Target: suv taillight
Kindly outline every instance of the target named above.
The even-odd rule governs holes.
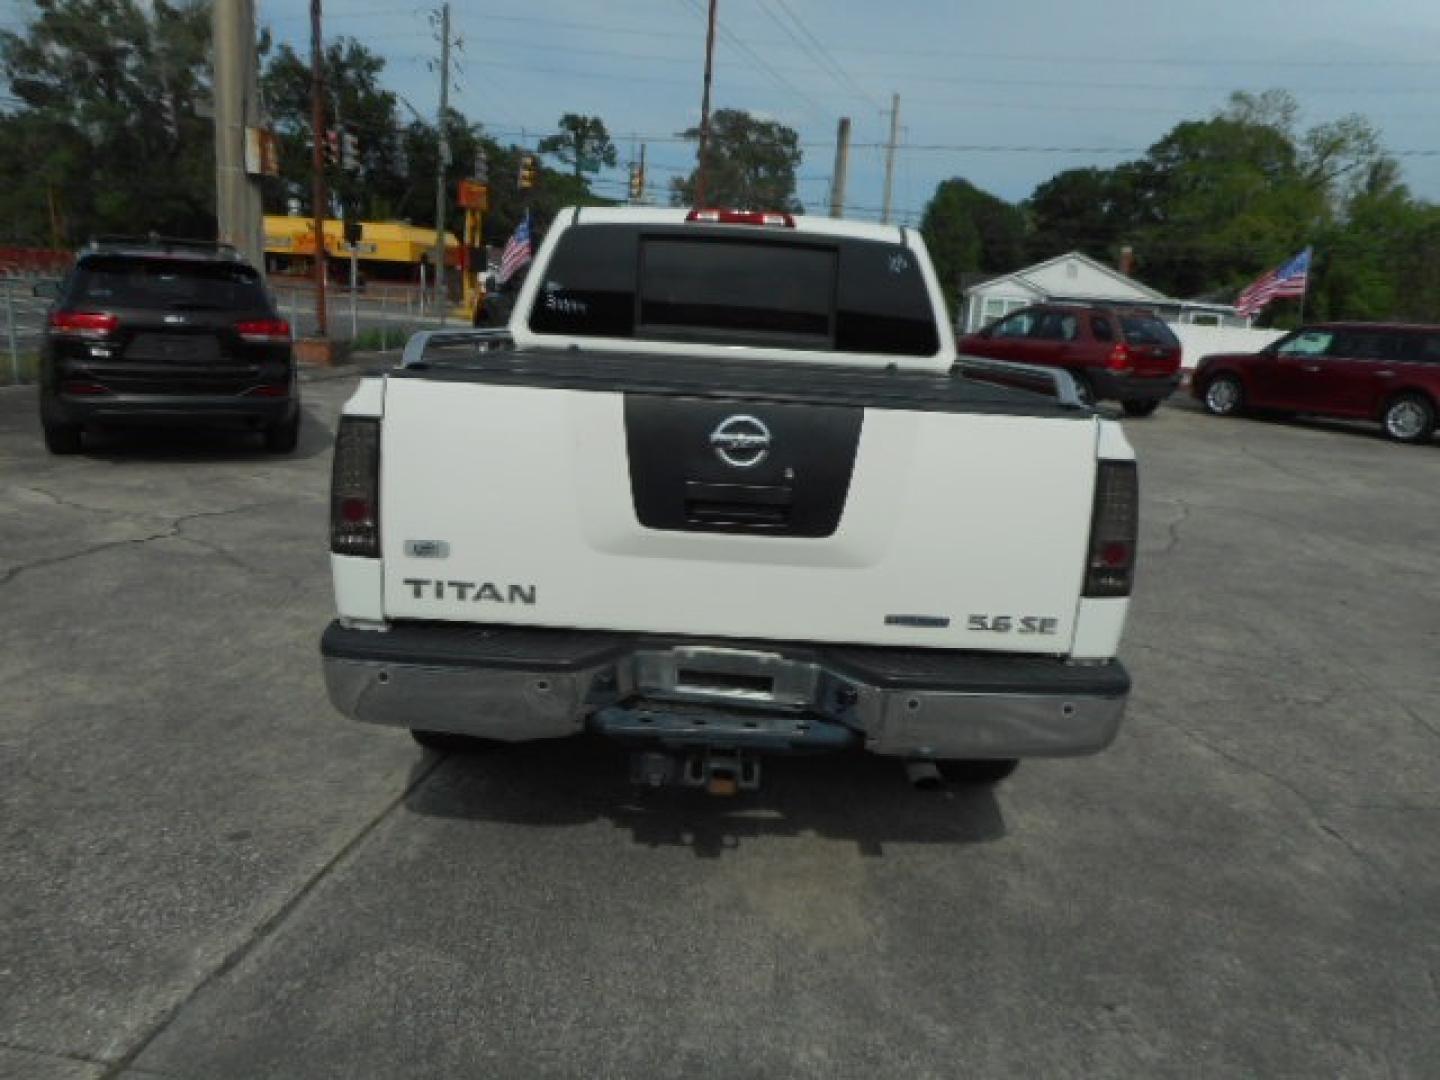
[[[331,551],[336,554],[376,558],[380,556],[378,492],[380,444],[380,421],[376,418],[347,417],[340,419],[334,450],[331,495]]]
[[[1097,474],[1084,591],[1085,597],[1123,597],[1131,594],[1138,532],[1138,482],[1136,466],[1133,461],[1100,461]]]
[[[289,343],[291,339],[291,327],[287,320],[280,319],[266,320],[252,320],[237,322],[234,329],[244,342],[259,344]]]
[[[1114,346],[1107,359],[1106,366],[1109,370],[1122,373],[1127,373],[1132,369],[1132,363],[1128,346],[1122,342]]]
[[[56,311],[50,315],[49,325],[52,330],[58,333],[88,338],[99,338],[107,336],[118,328],[118,317],[111,313],[80,311]]]

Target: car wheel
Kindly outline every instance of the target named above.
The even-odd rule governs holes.
[[[265,448],[272,453],[292,453],[297,446],[300,423],[300,414],[298,408],[291,419],[266,428],[264,434]]]
[[[1406,443],[1416,443],[1428,440],[1436,427],[1436,407],[1426,398],[1418,394],[1402,394],[1387,404],[1382,419],[1383,428],[1386,436],[1393,440]]]
[[[426,749],[439,753],[471,754],[492,753],[508,745],[500,741],[446,732],[441,732],[418,729],[411,729],[410,733],[415,742]]]
[[[1125,413],[1132,417],[1146,417],[1152,415],[1158,408],[1161,402],[1157,399],[1146,400],[1142,399],[1126,399],[1122,403]]]
[[[1203,399],[1203,404],[1207,411],[1216,416],[1231,416],[1240,412],[1244,404],[1244,391],[1239,379],[1230,374],[1221,374],[1212,379],[1206,388]]]
[[[970,785],[992,785],[1004,780],[1014,773],[1018,767],[1019,759],[961,759],[935,761],[936,768],[947,781],[957,784]]]
[[[43,422],[44,441],[49,452],[58,455],[72,455],[81,452],[83,445],[82,429],[81,425]]]

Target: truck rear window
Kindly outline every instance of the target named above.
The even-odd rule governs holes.
[[[915,255],[903,245],[799,234],[765,235],[724,226],[649,227],[624,224],[574,226],[565,233],[546,269],[529,318],[530,330],[543,334],[760,345],[824,351],[930,356],[940,348],[935,314]]]
[[[269,306],[257,273],[251,267],[229,263],[209,263],[192,260],[104,256],[85,259],[77,267],[69,303],[77,305],[120,308],[179,308],[195,310],[262,310]]]

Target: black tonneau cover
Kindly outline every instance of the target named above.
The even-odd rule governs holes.
[[[1047,395],[955,375],[841,365],[659,356],[652,354],[549,349],[519,350],[509,347],[479,351],[473,346],[446,345],[428,349],[423,359],[387,373],[392,378],[628,393],[847,406],[907,411],[1001,414],[1083,420],[1093,416],[1091,409],[1065,404]]]

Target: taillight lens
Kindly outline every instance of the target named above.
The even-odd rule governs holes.
[[[1100,461],[1097,475],[1084,592],[1085,597],[1127,597],[1132,589],[1138,531],[1138,478],[1134,461]]]
[[[291,327],[287,320],[280,319],[239,321],[235,325],[235,330],[242,340],[249,343],[271,344],[278,343],[288,343],[291,339]]]
[[[57,311],[50,314],[49,325],[52,331],[63,334],[89,338],[99,338],[106,337],[118,328],[118,318],[114,314],[99,312],[77,311]]]
[[[380,421],[373,418],[341,417],[334,452],[331,495],[331,551],[337,554],[376,558],[380,556],[378,492],[380,444]]]
[[[1128,347],[1125,343],[1115,345],[1108,357],[1106,365],[1110,371],[1127,372],[1133,367]]]

